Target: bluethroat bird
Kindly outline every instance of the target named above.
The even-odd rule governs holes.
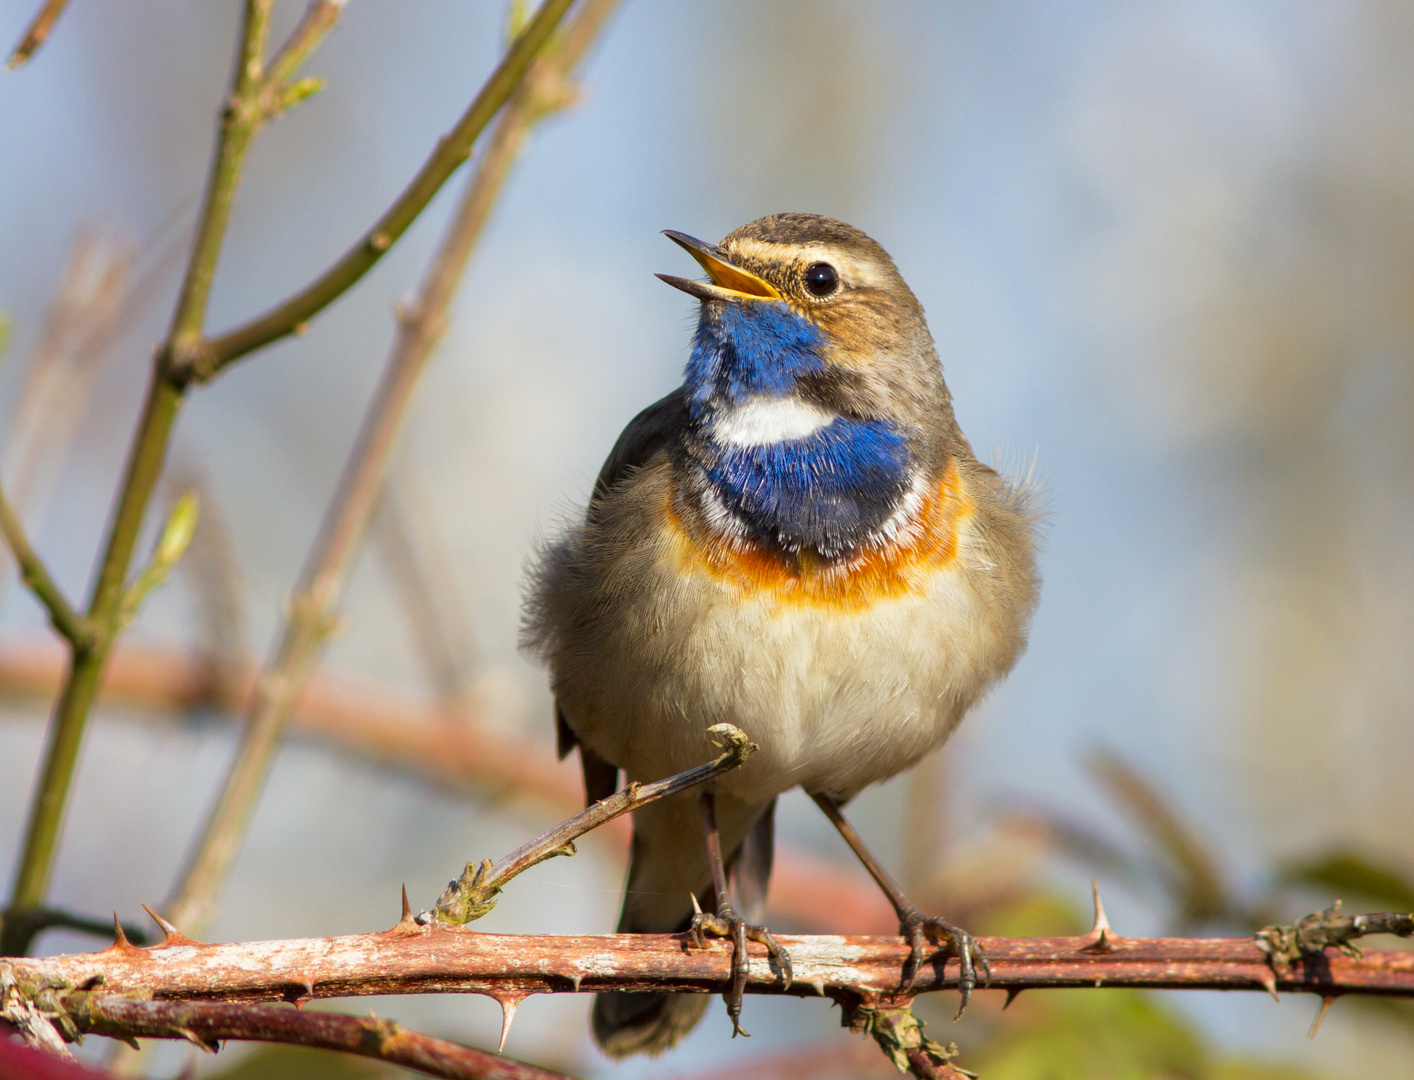
[[[901,772],[945,740],[974,701],[1011,668],[1022,649],[1038,591],[1034,522],[1027,491],[978,461],[958,426],[922,308],[883,249],[859,230],[828,217],[788,212],[751,221],[714,246],[675,231],[665,233],[700,263],[710,281],[658,276],[700,301],[700,317],[682,386],[632,419],[599,474],[583,521],[540,551],[529,588],[524,641],[550,669],[561,757],[578,745],[589,801],[612,794],[622,771],[630,781],[652,781],[700,764],[711,752],[704,730],[722,721],[738,726],[761,746],[749,761],[700,794],[686,793],[637,810],[620,931],[725,936],[733,942],[733,979],[727,1007],[737,1033],[749,940],[763,944],[788,986],[790,958],[758,920],[772,863],[774,805],[778,795],[799,784],[827,814],[891,900],[911,949],[900,982],[911,986],[928,936],[958,957],[963,1006],[986,962],[970,935],[943,919],[922,916],[840,813],[859,790]],[[592,1032],[610,1056],[663,1051],[688,1033],[705,1010],[706,994],[607,991],[594,1000]],[[743,915],[729,902],[732,880]]]

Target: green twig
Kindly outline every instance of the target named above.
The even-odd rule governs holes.
[[[374,266],[410,226],[451,175],[469,157],[476,139],[519,85],[529,67],[570,6],[573,0],[546,0],[450,133],[444,136],[411,183],[357,244],[308,286],[261,317],[207,342],[201,350],[178,357],[173,371],[186,381],[209,379],[229,363],[298,330],[351,287]]]
[[[269,62],[265,83],[267,88],[267,111],[274,104],[276,109],[266,114],[273,115],[278,109],[278,99],[290,90],[289,81],[303,66],[337,21],[348,0],[311,0],[303,16],[286,41],[276,52]]]
[[[199,500],[194,492],[189,492],[177,500],[173,505],[150,560],[125,592],[120,611],[119,626],[124,629],[135,616],[142,603],[150,593],[164,583],[187,549],[195,532],[199,515]]]
[[[579,60],[611,5],[610,0],[591,0],[568,32],[563,46],[532,67],[519,65],[526,78],[499,121],[414,299],[400,313],[399,334],[296,588],[276,649],[260,673],[245,718],[240,748],[165,913],[187,932],[199,935],[235,854],[291,714],[333,626],[346,583],[381,498],[388,462],[408,414],[416,384],[444,331],[449,307],[471,254],[530,123],[548,111],[548,86],[560,87],[556,99],[564,102],[565,66]],[[553,5],[549,1],[510,49],[516,54]],[[508,64],[503,62],[476,100],[481,102],[503,77]],[[548,30],[534,35],[542,47],[550,40]]]
[[[183,398],[183,384],[171,377],[170,358],[198,342],[223,234],[250,140],[261,119],[253,104],[261,90],[262,61],[273,0],[247,0],[232,92],[224,115],[194,245],[166,344],[159,352],[109,526],[107,540],[86,614],[95,636],[91,646],[72,649],[69,671],[51,716],[44,759],[30,813],[10,904],[11,914],[39,907],[45,897],[62,818],[86,724],[108,654],[120,628],[127,574],[146,510],[160,474],[175,420]],[[0,955],[27,952],[30,938],[18,929],[24,922],[10,917],[0,929]]]
[[[11,506],[2,488],[0,491],[0,529],[14,556],[23,581],[48,612],[52,626],[77,649],[89,649],[93,642],[93,630],[88,621],[74,609],[29,542],[18,516]]]
[[[547,0],[450,135],[443,139],[427,164],[359,248],[303,292],[246,328],[208,345],[203,330],[210,291],[236,191],[250,143],[275,106],[286,106],[299,96],[295,84],[271,81],[263,62],[273,0],[246,0],[240,49],[231,93],[227,99],[192,251],[167,340],[157,352],[152,379],[127,462],[87,614],[96,636],[92,648],[72,651],[70,668],[51,717],[46,748],[9,909],[17,913],[39,906],[45,896],[62,817],[86,723],[109,652],[122,624],[127,576],[141,525],[159,476],[186,387],[196,378],[209,378],[222,364],[293,330],[351,286],[413,221],[449,175],[469,154],[476,137],[516,87],[533,57],[555,28],[572,0]],[[286,79],[334,23],[340,3],[313,4],[272,66]],[[12,919],[0,928],[0,954],[23,953],[30,941],[12,928],[22,923]],[[320,637],[328,628],[316,619],[309,631]],[[365,247],[372,256],[365,261],[357,255]]]
[[[196,237],[175,310],[166,348],[159,353],[158,370],[176,387],[183,385],[171,375],[182,366],[182,358],[199,347],[212,283],[248,148],[265,118],[263,106],[264,74],[263,59],[273,0],[246,0],[244,30],[231,93],[223,110],[215,157],[199,215]]]

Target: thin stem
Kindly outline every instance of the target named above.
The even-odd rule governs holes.
[[[69,0],[46,0],[12,51],[7,67],[12,70],[22,66],[43,45],[52,31],[54,25],[68,4]]]
[[[264,80],[270,94],[278,96],[288,80],[300,70],[338,20],[348,0],[310,0],[303,16],[283,45],[278,49],[268,64],[268,70]]]
[[[47,611],[53,627],[76,648],[82,650],[91,647],[93,639],[92,627],[73,607],[29,542],[21,522],[0,487],[0,529],[17,563],[23,581]]]
[[[153,379],[129,459],[125,479],[110,529],[108,543],[87,616],[97,635],[91,648],[72,651],[67,676],[52,713],[37,789],[32,803],[10,907],[13,913],[40,906],[46,893],[65,806],[86,725],[109,650],[123,594],[123,575],[130,563],[142,517],[156,483],[181,399],[181,392],[161,378]],[[18,922],[8,917],[0,934],[0,956],[26,951],[29,942],[16,933]]]
[[[241,44],[232,89],[223,111],[214,164],[210,171],[192,251],[172,321],[163,369],[171,369],[174,359],[200,342],[213,279],[246,153],[264,118],[258,95],[263,82],[263,58],[274,0],[246,0]]]
[[[260,675],[245,718],[242,740],[221,791],[166,910],[173,922],[201,931],[228,872],[292,712],[318,660],[381,495],[391,455],[405,423],[416,386],[445,329],[448,310],[476,243],[532,120],[544,111],[534,112],[528,72],[534,53],[512,62],[530,39],[542,48],[565,6],[547,0],[531,26],[527,27],[467,113],[479,116],[480,102],[494,97],[498,104],[508,97],[499,90],[508,70],[527,78],[526,93],[517,95],[500,121],[414,299],[401,312],[398,336],[301,576],[276,647]],[[443,145],[466,128],[473,138],[485,121],[469,126],[465,119]],[[384,219],[403,213],[396,204]]]
[[[201,355],[184,358],[183,374],[189,378],[208,379],[225,365],[296,331],[360,280],[400,238],[456,169],[469,157],[476,139],[519,85],[535,56],[539,53],[574,0],[545,0],[451,132],[444,136],[412,182],[355,246],[311,284],[266,314],[206,343]]]
[[[90,647],[72,649],[68,675],[52,712],[44,758],[31,808],[10,907],[12,913],[41,906],[46,893],[65,807],[85,729],[108,654],[120,628],[126,578],[146,510],[158,480],[183,395],[183,384],[170,376],[170,358],[198,340],[224,231],[250,140],[261,120],[248,103],[258,92],[272,0],[247,0],[231,98],[223,119],[195,241],[166,345],[159,352],[109,527],[107,540],[86,614],[95,636]],[[0,955],[26,951],[30,942],[21,919],[8,918],[0,929]]]
[[[160,1038],[189,1040],[208,1049],[225,1040],[244,1040],[314,1047],[365,1056],[451,1080],[568,1080],[565,1076],[486,1051],[406,1030],[392,1020],[319,1011],[300,1011],[284,1005],[256,1005],[219,1002],[143,1001],[110,994],[95,994],[85,1001],[77,1025],[84,1031],[121,1038]]]
[[[727,723],[709,727],[705,734],[724,751],[713,761],[649,784],[630,783],[625,789],[597,802],[545,832],[493,865],[488,859],[479,865],[468,863],[460,879],[449,884],[436,905],[435,916],[443,922],[461,925],[482,917],[495,906],[495,897],[516,875],[553,856],[575,854],[572,841],[618,817],[657,800],[689,790],[742,765],[758,748],[742,731]],[[723,903],[725,888],[720,886],[718,900]],[[708,836],[715,837],[715,817]],[[709,813],[704,800],[704,816]],[[720,864],[720,844],[716,860]]]
[[[816,793],[811,797],[825,814],[887,897],[901,920],[912,906],[901,886],[877,859],[864,843],[862,838],[842,813],[837,800],[828,794]]]

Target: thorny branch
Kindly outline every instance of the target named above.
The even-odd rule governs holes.
[[[389,1019],[293,1009],[282,1005],[247,1005],[213,1002],[139,1000],[116,994],[89,994],[72,1018],[79,1031],[122,1038],[180,1038],[213,1052],[223,1040],[246,1040],[305,1046],[356,1054],[453,1080],[567,1080],[560,1074],[476,1048],[410,1031]]]
[[[483,915],[512,874],[566,848],[567,842],[614,813],[687,788],[741,764],[752,748],[741,732],[720,724],[710,731],[728,747],[717,761],[653,785],[635,786],[579,814],[492,867],[489,860],[450,888],[433,915],[413,916],[404,892],[400,921],[387,932],[336,938],[216,945],[194,941],[154,913],[164,941],[147,949],[133,945],[119,925],[113,945],[99,953],[0,961],[0,1015],[33,1042],[52,1046],[91,1030],[129,1041],[135,1036],[184,1037],[201,1044],[227,1037],[315,1038],[298,1019],[281,1027],[279,1012],[259,1003],[387,994],[467,992],[493,996],[503,1009],[502,1046],[519,1004],[530,994],[605,990],[718,992],[733,978],[731,948],[723,943],[692,946],[690,934],[599,937],[526,937],[477,934],[449,924]],[[1114,933],[1095,889],[1095,928],[1079,938],[985,939],[980,943],[991,960],[991,986],[1013,996],[1028,988],[1089,986],[1310,991],[1323,997],[1322,1017],[1335,997],[1346,992],[1414,997],[1414,952],[1359,952],[1350,942],[1371,933],[1414,934],[1414,915],[1343,916],[1338,903],[1289,927],[1271,927],[1245,939],[1129,939]],[[748,958],[747,989],[753,992],[827,995],[842,1007],[844,1024],[875,1039],[900,1069],[919,1077],[958,1080],[969,1075],[950,1063],[957,1050],[926,1037],[911,1010],[912,995],[958,986],[945,949],[931,954],[907,995],[897,992],[909,946],[897,938],[800,937],[783,939],[793,957],[795,982],[783,987],[768,955]],[[383,1056],[391,1030],[346,1025],[331,1037]],[[177,1002],[205,1004],[182,1012]]]
[[[201,944],[170,930],[160,944],[141,949],[121,937],[103,952],[0,960],[0,974],[32,1001],[38,998],[75,1016],[92,994],[118,994],[161,1000],[270,1002],[378,995],[462,992],[488,995],[511,1007],[532,994],[613,990],[724,991],[731,981],[731,945],[713,941],[704,949],[689,947],[689,935],[531,936],[481,934],[432,920],[423,926],[406,910],[401,922],[386,932],[340,937],[226,944]],[[1336,953],[1308,954],[1284,973],[1276,973],[1254,938],[1184,939],[1109,938],[1109,951],[1098,951],[1088,935],[1073,938],[980,938],[994,968],[990,988],[1013,994],[1036,988],[1130,987],[1151,989],[1274,990],[1332,996],[1351,993],[1414,997],[1414,951],[1368,951],[1359,959]],[[797,972],[792,988],[785,992],[762,947],[751,950],[747,992],[829,997],[875,1004],[892,1000],[909,947],[897,937],[781,936]],[[919,994],[957,987],[956,967],[942,950],[929,956],[913,988]]]
[[[458,926],[482,917],[495,907],[495,898],[511,879],[542,861],[558,855],[574,855],[574,840],[615,818],[654,801],[688,790],[740,766],[759,748],[739,729],[726,723],[710,726],[705,734],[724,751],[716,760],[654,783],[631,783],[624,789],[596,803],[540,835],[494,865],[489,859],[476,866],[469,862],[460,878],[450,883],[438,901],[433,912],[419,918],[420,923],[431,918]]]

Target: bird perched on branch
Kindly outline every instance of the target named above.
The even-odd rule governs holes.
[[[945,740],[971,705],[1015,664],[1037,596],[1034,523],[1026,492],[978,461],[958,426],[922,308],[883,249],[859,230],[827,217],[789,212],[753,221],[714,245],[668,231],[707,272],[708,282],[658,275],[702,303],[683,386],[639,414],[622,434],[598,477],[584,520],[540,551],[527,602],[525,642],[550,668],[561,757],[578,745],[590,802],[614,792],[620,776],[649,782],[699,764],[712,753],[704,729],[721,721],[737,725],[761,746],[752,759],[699,795],[690,792],[638,809],[620,931],[726,936],[733,941],[733,984],[726,998],[737,1033],[749,939],[764,944],[785,983],[791,978],[789,955],[757,924],[771,865],[774,800],[798,784],[822,807],[888,895],[913,950],[900,979],[911,986],[928,936],[958,958],[963,1005],[985,960],[968,933],[940,918],[924,918],[854,833],[839,808],[862,788],[900,773]],[[663,1051],[690,1030],[705,1009],[706,995],[614,992],[597,995],[591,1024],[601,1046],[612,1056]],[[744,917],[727,895],[733,880]]]

